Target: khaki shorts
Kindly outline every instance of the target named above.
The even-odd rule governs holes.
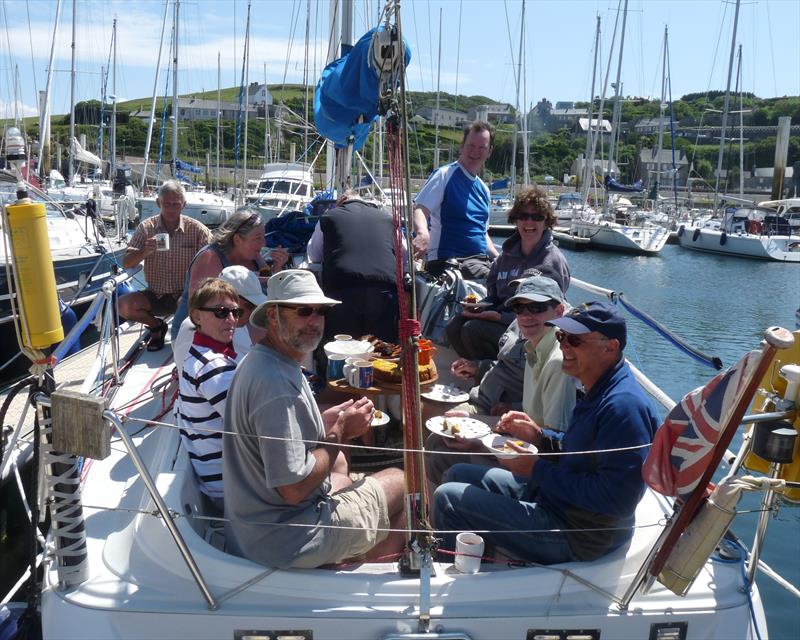
[[[364,554],[387,537],[390,521],[384,493],[378,481],[367,477],[330,496],[333,503],[331,525],[349,528],[325,528],[319,544],[306,553],[301,552],[293,561],[291,566],[297,568],[313,568],[328,564],[335,563]]]

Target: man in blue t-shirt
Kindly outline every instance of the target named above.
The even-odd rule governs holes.
[[[577,306],[566,315],[545,322],[554,326],[563,356],[562,372],[580,380],[586,395],[577,401],[566,434],[538,428],[526,433],[510,429],[506,431],[512,438],[526,438],[539,448],[536,455],[510,441],[509,446],[521,455],[498,461],[505,469],[458,463],[449,469],[434,496],[435,524],[444,534],[443,548],[454,550],[457,530],[483,530],[488,543],[520,559],[545,564],[593,560],[617,549],[632,538],[636,506],[646,490],[640,471],[658,423],[650,403],[623,356],[626,339],[626,322],[612,305],[602,302],[592,302]]]
[[[415,199],[414,220],[415,237],[413,241],[415,256],[427,260],[429,271],[433,271],[447,259],[471,256],[488,256],[485,261],[485,273],[474,273],[473,277],[486,277],[491,261],[499,254],[488,235],[488,228],[490,197],[489,189],[478,174],[493,151],[494,130],[487,122],[476,121],[464,127],[464,134],[458,161],[435,170]]]

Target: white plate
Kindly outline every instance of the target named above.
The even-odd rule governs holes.
[[[464,439],[477,439],[490,434],[490,427],[486,424],[478,420],[467,417],[454,416],[452,417],[447,417],[448,423],[457,425],[459,429],[459,436]],[[437,416],[429,419],[426,423],[426,427],[432,432],[447,438],[454,438],[455,436],[449,431],[444,431],[444,416]]]
[[[369,341],[352,340],[338,340],[324,344],[324,353],[329,357],[333,354],[340,355],[363,357],[373,351],[374,347]]]
[[[508,436],[495,433],[489,433],[480,439],[486,447],[495,453],[495,456],[500,459],[505,458],[512,458],[522,454],[512,449],[508,449],[504,448],[505,443],[510,440],[514,440],[518,443],[523,441]],[[520,446],[526,449],[531,453],[535,454],[539,451],[535,445],[529,443],[525,443]]]
[[[434,401],[452,403],[461,403],[469,400],[469,394],[454,386],[436,384],[429,390],[419,395],[425,398]]]
[[[389,423],[390,418],[389,414],[381,410],[380,413],[380,417],[374,417],[370,425],[374,427],[379,426]],[[376,409],[376,415],[378,412]]]
[[[461,303],[464,308],[471,311],[478,311],[489,308],[494,306],[491,302],[477,302],[473,303],[464,301],[462,299]]]

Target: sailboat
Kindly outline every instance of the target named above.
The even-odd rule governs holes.
[[[186,204],[182,214],[200,221],[209,227],[216,227],[226,221],[235,211],[235,203],[231,200],[207,191],[188,188],[185,193]],[[172,154],[171,165],[174,175],[184,183],[190,182],[184,172],[197,173],[201,171],[189,163],[181,161],[178,156],[179,145],[178,140],[178,132],[180,116],[180,110],[178,102],[178,35],[180,0],[174,0],[173,27],[172,107]],[[138,197],[139,220],[160,214],[156,195]]]
[[[74,395],[40,394],[36,397],[43,424],[52,425],[62,451],[76,453],[76,441],[66,442],[61,401],[73,399],[69,431],[99,436],[94,449],[86,437],[82,454],[92,459],[79,469],[76,458],[45,445],[46,461],[58,475],[46,481],[53,522],[43,566],[41,617],[44,638],[88,639],[158,637],[282,639],[486,640],[498,638],[673,638],[756,637],[766,626],[759,592],[742,574],[743,561],[756,562],[759,539],[751,556],[737,541],[726,540],[724,549],[736,562],[714,562],[701,554],[690,568],[700,577],[663,587],[657,563],[662,562],[685,514],[670,498],[648,490],[636,512],[636,528],[632,543],[596,561],[544,566],[485,562],[476,574],[459,573],[451,561],[433,561],[431,545],[434,533],[414,508],[425,508],[424,493],[409,495],[411,544],[405,558],[308,570],[268,568],[227,552],[223,522],[206,510],[185,448],[168,407],[173,388],[171,355],[143,350],[135,329],[123,331],[116,348],[130,344],[121,369],[104,362],[73,383]],[[750,360],[741,384],[751,393],[739,396],[721,422],[735,430],[756,386],[765,389],[758,408],[769,413],[777,393],[796,404],[797,380],[790,374],[791,390],[763,372],[773,369],[779,348],[781,363],[800,360],[787,331],[771,330],[764,352]],[[400,13],[360,40],[353,51],[367,56],[398,69],[403,47]],[[403,354],[407,367],[406,390],[417,359],[415,347]],[[393,182],[401,181],[396,162],[405,152],[390,145]],[[345,117],[340,126],[357,138],[360,121]],[[420,450],[405,443],[401,452],[407,461],[419,460]],[[388,84],[393,94],[402,96],[404,85]],[[404,412],[405,429],[417,419]],[[103,390],[105,397],[90,394],[91,390]],[[112,441],[107,424],[115,427]],[[704,494],[707,480],[698,485]]]
[[[787,211],[782,202],[770,201],[763,210],[760,206],[745,204],[741,198],[735,199],[736,204],[724,208],[720,217],[705,220],[695,225],[681,225],[678,230],[679,245],[683,248],[708,253],[713,253],[745,258],[800,264],[800,234],[783,214]],[[737,0],[733,23],[727,83],[722,121],[721,136],[717,167],[717,181],[715,191],[715,200],[719,199],[719,182],[721,174],[726,138],[726,129],[740,4]]]
[[[615,91],[613,127],[611,142],[608,153],[608,170],[604,180],[605,195],[603,212],[591,213],[585,209],[580,212],[581,216],[571,218],[568,235],[577,238],[588,239],[588,247],[616,251],[620,251],[649,256],[659,255],[669,237],[669,231],[663,227],[652,223],[644,217],[636,217],[631,214],[632,208],[629,201],[625,206],[610,207],[615,203],[619,205],[619,195],[628,192],[637,192],[642,190],[640,185],[628,186],[622,185],[613,178],[611,173],[614,157],[614,136],[619,130],[621,87],[620,79],[625,36],[625,28],[627,17],[627,0],[622,10],[622,23],[616,81],[613,85]],[[593,170],[593,152],[586,173]],[[602,103],[598,116],[598,123],[602,118]],[[588,179],[584,187],[588,191]],[[597,144],[594,140],[592,148]],[[591,132],[591,126],[587,129]]]

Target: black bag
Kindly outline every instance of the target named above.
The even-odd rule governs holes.
[[[466,280],[462,277],[460,270],[452,269],[447,269],[438,279],[432,280],[426,278],[422,275],[417,275],[417,299],[420,300],[419,307],[419,316],[422,335],[436,343],[443,346],[449,346],[446,330],[448,323],[461,312],[460,302],[470,293],[476,294],[479,299],[486,296],[486,287],[482,283]]]

